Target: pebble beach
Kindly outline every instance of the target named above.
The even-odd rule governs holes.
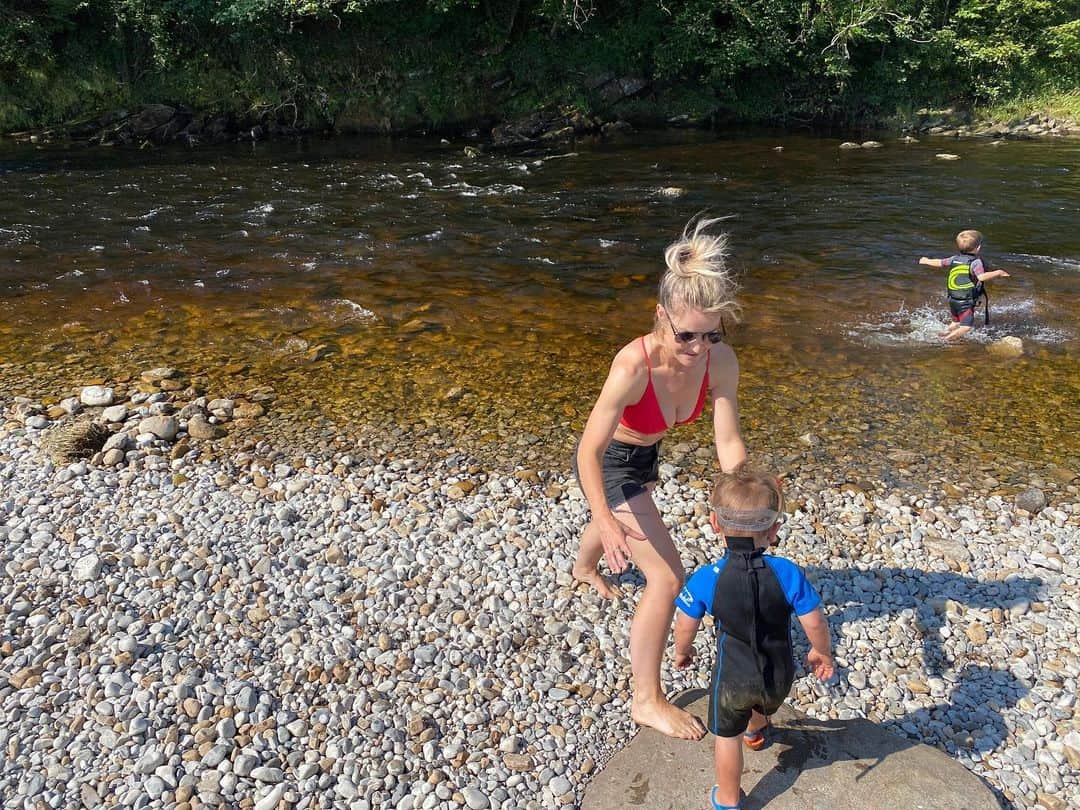
[[[25,399],[3,399],[0,428],[0,796],[9,807],[526,808],[577,806],[590,779],[636,732],[629,720],[628,629],[642,580],[633,570],[617,580],[623,596],[611,603],[573,584],[569,571],[588,506],[564,465],[550,470],[534,463],[500,464],[451,445],[411,445],[394,431],[371,429],[341,447],[249,441],[208,452],[234,422],[274,418],[253,394],[245,401],[181,396],[162,369],[143,373],[144,391],[119,394],[99,386],[51,407]],[[1059,810],[1080,805],[1077,628],[1080,624],[1080,502],[1074,476],[1065,471],[1005,496],[985,480],[900,489],[883,480],[846,488],[795,464],[784,469],[790,519],[782,529],[780,551],[804,567],[826,602],[840,672],[828,685],[801,673],[789,701],[812,718],[871,718],[906,739],[936,746],[986,780],[1006,806]],[[689,571],[718,555],[717,541],[707,522],[708,481],[686,459],[710,455],[706,446],[667,455],[656,496]],[[77,417],[104,425],[109,438],[86,458],[58,460],[49,435]],[[670,691],[708,685],[708,653],[692,671],[662,673]],[[919,461],[900,454],[890,463],[899,469]]]

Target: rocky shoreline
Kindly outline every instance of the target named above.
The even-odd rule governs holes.
[[[8,138],[32,143],[71,142],[89,145],[140,147],[180,144],[192,148],[204,145],[284,139],[316,135],[429,133],[429,129],[415,124],[400,130],[388,122],[358,126],[340,122],[322,129],[313,129],[268,118],[243,118],[228,114],[213,115],[166,104],[148,104],[135,111],[118,110],[100,117],[45,130],[7,133]],[[611,138],[634,130],[636,126],[703,129],[718,128],[724,125],[713,116],[693,117],[686,115],[672,116],[665,121],[635,122],[616,116],[599,116],[574,108],[542,108],[523,116],[491,125],[455,126],[453,132],[439,133],[455,137],[463,134],[470,142],[506,147],[565,142],[581,137]],[[918,135],[959,138],[1023,139],[1080,135],[1080,122],[1059,119],[1040,112],[1006,121],[978,120],[967,112],[948,110],[922,110],[912,118],[887,123],[886,129],[895,129],[903,137]],[[631,79],[612,79],[612,99],[632,97],[641,88]]]
[[[235,412],[266,391],[215,403],[176,374],[154,369],[57,404],[4,401],[0,441],[0,701],[6,721],[0,729],[0,793],[18,802],[191,808],[219,806],[405,808],[527,808],[576,806],[589,779],[634,733],[628,717],[627,630],[642,579],[633,571],[618,580],[624,596],[612,605],[575,586],[568,573],[587,504],[565,469],[500,469],[450,445],[426,454],[399,431],[382,430],[315,452],[244,440]],[[985,494],[980,482],[957,480],[946,489],[892,492],[883,480],[873,492],[830,484],[808,467],[788,471],[791,518],[782,531],[782,551],[804,566],[826,599],[841,674],[827,686],[800,676],[790,701],[815,718],[866,716],[911,739],[937,746],[985,779],[1008,806],[1062,810],[1080,803],[1080,716],[1075,705],[1080,663],[1074,640],[1080,620],[1080,500],[1075,481],[1030,486],[1011,497]],[[709,448],[685,448],[662,466],[658,498],[689,570],[713,557],[717,544],[707,524],[707,485],[688,462]],[[80,448],[85,458],[59,455],[49,436],[79,418],[133,442],[110,467],[102,449]],[[676,674],[665,665],[664,682],[673,689],[707,685],[707,670]],[[175,419],[171,439],[151,430],[145,419]],[[236,433],[195,437],[192,420]]]
[[[1080,135],[1080,122],[1061,119],[1038,111],[1003,121],[990,120],[974,116],[970,113],[951,109],[935,110],[921,109],[913,118],[899,122],[901,132],[908,135],[919,134],[944,137],[963,138],[969,137],[1018,139],[1071,136]]]

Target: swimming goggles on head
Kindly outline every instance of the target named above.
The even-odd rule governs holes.
[[[777,509],[767,508],[748,510],[740,510],[717,506],[710,507],[716,515],[718,522],[726,529],[751,532],[766,531],[778,522],[782,524],[787,521],[784,511],[785,500],[781,490],[778,494],[779,503]]]

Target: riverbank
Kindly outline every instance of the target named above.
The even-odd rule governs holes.
[[[183,106],[149,104],[135,110],[117,110],[101,116],[44,129],[12,132],[1,137],[36,144],[81,144],[89,146],[145,147],[178,144],[192,148],[223,143],[357,135],[379,136],[415,134],[441,136],[472,145],[467,148],[518,147],[569,142],[579,139],[613,139],[639,129],[660,130],[665,128],[737,131],[746,126],[762,128],[760,120],[746,124],[716,114],[694,115],[657,110],[648,116],[618,115],[611,111],[559,105],[541,108],[521,116],[498,121],[489,116],[442,126],[432,121],[400,120],[368,114],[313,126],[267,117],[200,112]],[[917,134],[947,138],[1020,138],[1080,136],[1080,119],[1069,105],[1035,100],[974,112],[950,108],[921,110],[914,114],[864,122],[858,126],[838,130],[839,134],[874,132],[892,138]],[[640,82],[631,78],[606,80],[619,93],[633,94]]]
[[[583,785],[634,732],[628,718],[628,622],[642,583],[634,572],[619,579],[623,597],[611,605],[574,586],[568,572],[586,505],[564,466],[538,463],[545,449],[507,439],[502,452],[486,457],[463,451],[433,432],[350,423],[295,425],[289,445],[247,438],[242,427],[225,437],[185,440],[195,414],[179,415],[171,440],[142,430],[156,403],[128,398],[124,420],[140,449],[108,468],[78,460],[56,465],[44,450],[54,423],[38,421],[45,403],[6,401],[0,438],[3,634],[0,644],[0,702],[8,719],[0,735],[6,755],[0,786],[5,795],[75,804],[113,795],[125,806],[156,799],[182,807],[232,805],[247,796],[266,809],[284,799],[304,808],[332,799],[356,807],[548,807],[577,805]],[[1018,807],[1060,810],[1079,800],[1080,727],[1075,701],[1080,662],[1073,643],[1080,618],[1080,500],[1075,480],[1033,476],[1009,493],[940,459],[935,471],[945,484],[899,489],[889,483],[920,459],[900,452],[886,462],[891,476],[867,475],[861,486],[835,484],[808,437],[803,456],[761,448],[764,463],[784,468],[792,512],[780,548],[807,569],[828,605],[841,677],[823,688],[800,676],[791,701],[813,717],[866,717],[951,754]],[[686,443],[666,449],[658,498],[690,570],[712,558],[716,546],[705,516],[709,447]],[[705,665],[690,673],[663,672],[671,689],[706,685]],[[80,408],[96,419],[117,402]],[[276,417],[273,407],[257,423],[266,433]]]

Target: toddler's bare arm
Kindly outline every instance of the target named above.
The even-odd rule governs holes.
[[[674,628],[675,654],[674,665],[678,670],[690,666],[696,653],[693,642],[701,621],[693,618],[682,612],[677,610]]]
[[[798,617],[801,625],[809,640],[812,648],[808,654],[807,661],[818,680],[827,680],[833,676],[835,667],[832,656],[831,642],[827,620],[821,607]]]

